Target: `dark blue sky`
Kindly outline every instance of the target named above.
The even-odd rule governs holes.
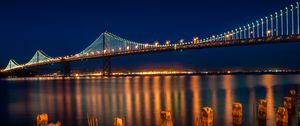
[[[0,49],[0,64],[6,65],[7,61],[11,58],[15,59],[19,62],[27,62],[37,49],[41,49],[51,56],[59,56],[78,53],[91,43],[100,33],[106,30],[127,39],[142,42],[148,41],[153,42],[154,40],[163,41],[167,39],[176,41],[181,38],[190,39],[194,36],[206,37],[215,34],[219,34],[232,29],[238,26],[246,24],[259,18],[270,14],[296,2],[292,0],[186,0],[182,1],[156,0],[122,0],[118,1],[108,0],[104,1],[72,0],[29,0],[25,1],[21,0],[0,0],[0,40],[1,44]],[[216,49],[192,52],[188,53],[180,59],[178,54],[159,55],[153,58],[162,61],[167,57],[178,56],[180,61],[191,54],[191,58],[200,58],[203,57],[207,62],[201,65],[210,64],[214,64],[217,62],[225,62],[225,66],[236,65],[236,61],[241,63],[236,66],[261,64],[273,66],[299,66],[300,62],[298,56],[300,44],[288,44],[265,47],[247,47],[220,49]],[[219,56],[220,53],[224,55],[237,55],[234,57],[229,57]],[[241,59],[246,55],[253,58],[247,59]],[[133,58],[142,59],[140,55]],[[275,57],[272,54],[280,55]],[[261,63],[256,62],[261,59]],[[231,62],[224,61],[229,59]],[[267,53],[263,56],[261,53]],[[194,62],[194,59],[189,62]]]

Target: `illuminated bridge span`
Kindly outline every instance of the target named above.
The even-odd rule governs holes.
[[[157,41],[151,44],[132,41],[125,39],[111,33],[107,32],[102,33],[93,43],[79,53],[67,56],[59,57],[51,57],[49,56],[41,50],[37,51],[28,63],[22,64],[18,64],[14,59],[10,60],[6,68],[0,71],[3,72],[12,72],[21,69],[50,64],[61,63],[62,67],[61,71],[63,75],[68,76],[70,75],[70,62],[78,61],[84,59],[88,59],[103,58],[103,75],[111,75],[111,62],[110,58],[116,56],[157,52],[177,50],[188,49],[196,49],[211,48],[231,46],[253,45],[262,44],[287,43],[288,42],[300,42],[300,33],[299,4],[297,1],[296,4],[285,8],[284,9],[240,27],[228,31],[218,35],[213,35],[209,37],[202,39],[195,37],[190,41],[186,41],[182,39],[177,42],[173,43],[167,40],[166,42],[162,44]]]

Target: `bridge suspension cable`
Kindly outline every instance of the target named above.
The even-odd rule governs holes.
[[[146,44],[138,42],[131,41],[120,37],[111,33],[107,32],[104,32],[94,41],[86,48],[78,54],[76,55],[87,55],[91,53],[93,54],[97,53],[101,53],[118,52],[122,52],[130,50],[136,50],[148,48],[154,47],[154,45],[146,43]],[[104,38],[106,39],[104,40],[103,38]],[[105,46],[102,45],[105,44]],[[106,36],[104,37],[102,36]]]
[[[10,70],[16,68],[20,66],[14,59],[11,59],[8,63],[8,64],[4,70],[5,71]]]
[[[44,62],[48,60],[53,59],[51,57],[46,54],[46,53],[41,50],[37,50],[34,55],[30,60],[27,64],[26,62],[27,65],[30,64],[42,62]]]
[[[296,5],[293,4],[282,9],[277,12],[273,13],[268,16],[266,16],[255,21],[242,26],[236,28],[232,30],[227,30],[230,32],[225,32],[222,34],[217,35],[217,40],[224,40],[222,41],[231,40],[243,39],[258,38],[263,37],[282,36],[300,34],[300,27],[299,2],[296,2]],[[207,38],[202,39],[202,42],[212,42],[211,37],[207,37]]]

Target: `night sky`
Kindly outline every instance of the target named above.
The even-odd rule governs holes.
[[[17,62],[22,63],[28,62],[37,49],[41,49],[49,55],[54,57],[78,53],[86,47],[103,32],[107,30],[112,33],[127,39],[140,42],[152,42],[156,40],[163,42],[167,39],[173,41],[177,41],[182,38],[189,40],[196,35],[202,38],[215,34],[219,34],[245,24],[250,23],[260,18],[280,10],[291,4],[295,4],[295,0],[186,0],[182,1],[156,0],[122,0],[118,1],[108,0],[104,1],[72,0],[35,0],[0,0],[0,65],[6,65],[9,59],[14,58]],[[299,68],[300,64],[299,52],[300,50],[300,43],[292,43],[288,44],[268,45],[259,46],[237,47],[197,50],[138,55],[114,58],[113,63],[119,67],[132,67],[134,63],[140,64],[135,68],[142,68],[154,64],[155,67],[166,66],[175,66],[195,69],[207,67],[264,67],[281,68],[290,67]]]

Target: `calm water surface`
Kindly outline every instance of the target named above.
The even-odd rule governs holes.
[[[267,113],[274,113],[277,107],[283,105],[283,97],[286,96],[289,89],[296,89],[298,93],[300,90],[300,75],[209,75],[207,76],[146,76],[124,77],[100,78],[60,79],[54,79],[50,78],[46,79],[16,80],[0,80],[1,112],[1,122],[10,125],[27,125],[31,126],[35,125],[35,115],[41,112],[49,113],[50,122],[55,122],[59,120],[66,126],[87,126],[87,113],[97,115],[102,126],[112,126],[114,116],[124,116],[126,121],[126,126],[160,126],[160,110],[171,110],[175,126],[190,126],[194,125],[200,113],[201,107],[210,106],[214,109],[215,126],[232,125],[232,103],[239,100],[243,105],[243,121],[244,125],[256,125],[256,102],[261,98],[265,98],[269,101]],[[275,125],[275,114],[268,114],[267,121],[267,125]],[[291,125],[298,125],[297,116],[292,116]]]

